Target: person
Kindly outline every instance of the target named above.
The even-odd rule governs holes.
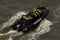
[[[42,11],[36,8],[34,8],[26,15],[24,15],[22,16],[23,20],[30,21],[32,21],[36,16],[36,19],[39,15],[40,17],[40,15],[42,12]]]

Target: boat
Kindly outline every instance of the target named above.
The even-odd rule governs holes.
[[[35,28],[35,26],[39,24],[43,19],[44,21],[44,17],[45,19],[49,12],[49,9],[46,7],[36,7],[38,8],[34,8],[27,13],[29,14],[23,15],[22,15],[21,19],[15,22],[11,27],[13,30],[17,30],[19,33],[21,31],[26,32],[31,29],[34,28]]]

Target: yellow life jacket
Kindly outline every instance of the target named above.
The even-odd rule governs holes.
[[[36,16],[34,17],[40,16],[41,12],[41,10],[34,8],[32,10],[32,15]],[[34,19],[30,16],[28,16],[24,15],[23,18],[24,20],[31,21],[29,20]]]
[[[28,16],[23,16],[23,20],[24,19],[28,21],[32,19],[32,17]]]
[[[40,15],[41,14],[41,10],[34,8],[32,10],[34,16],[36,17]]]

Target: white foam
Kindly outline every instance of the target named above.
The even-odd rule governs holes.
[[[45,33],[50,31],[50,27],[49,26],[53,24],[48,20],[46,19],[42,21],[40,25],[39,23],[39,27],[33,32],[32,32],[26,36],[29,36],[27,40],[34,40],[32,39],[36,40],[38,40],[36,39],[40,37],[39,36]]]
[[[1,25],[2,27],[1,26],[0,30],[1,32],[4,28],[8,28],[8,25],[10,27],[13,23],[22,17],[22,15],[25,15],[25,12],[18,12],[17,14],[10,18],[11,19]]]
[[[53,24],[51,23],[52,22],[46,19],[42,21],[41,24],[39,24],[39,27],[34,32],[32,32],[24,36],[30,36],[27,38],[27,40],[32,40],[33,39],[36,40],[36,38],[38,38],[40,34],[40,35],[50,31],[50,27],[49,26]],[[28,14],[24,12],[18,12],[16,15],[13,16],[8,22],[3,23],[2,27],[0,28],[0,31],[4,30],[4,28],[8,28],[8,26],[12,25],[17,20],[20,19],[22,17],[22,15]],[[0,37],[2,37],[3,38],[4,36],[7,36],[7,39],[8,39],[8,36],[13,35],[13,34],[17,34],[17,32],[16,31],[10,31],[4,34],[0,34]],[[12,40],[12,37],[9,38],[9,40]],[[18,34],[20,34],[19,32]],[[21,34],[21,35],[23,35]],[[9,35],[7,36],[7,35]]]

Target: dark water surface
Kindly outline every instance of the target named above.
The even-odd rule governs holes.
[[[33,8],[34,7],[41,6],[39,5],[44,6],[45,6],[49,8],[50,10],[50,12],[48,16],[47,15],[47,20],[48,18],[51,22],[52,20],[53,25],[51,27],[51,31],[50,32],[40,36],[37,40],[60,40],[60,0],[0,0],[0,24],[3,24],[1,23],[6,22],[10,17],[11,19],[11,15],[12,17],[15,13],[16,15],[16,12],[23,11],[27,11]]]

